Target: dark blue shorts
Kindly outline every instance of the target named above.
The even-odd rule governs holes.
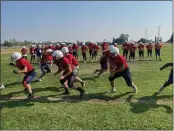
[[[156,50],[155,53],[156,51],[156,56],[160,56],[160,50]]]
[[[117,78],[122,76],[124,79],[127,85],[132,87],[132,83],[131,74],[129,70],[129,68],[128,68],[123,71],[119,73],[114,75],[115,76],[110,77],[112,76],[109,76],[109,81],[112,81]]]
[[[101,63],[101,69],[103,69],[107,70],[108,69],[107,64],[108,63]]]
[[[173,84],[173,67],[171,71],[167,82],[170,84]]]
[[[36,74],[35,70],[32,70],[32,71],[25,75],[23,79],[23,84],[25,87],[26,84],[30,84],[36,75]]]

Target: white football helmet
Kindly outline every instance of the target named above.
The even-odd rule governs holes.
[[[21,47],[24,48],[25,48],[25,46]]]
[[[52,55],[52,56],[57,58],[58,59],[62,58],[63,57],[63,53],[59,50],[57,50],[53,52]]]
[[[114,45],[110,45],[109,47],[110,51],[110,53],[112,53],[116,55],[120,54],[119,53],[119,49],[118,48],[113,46]]]
[[[65,43],[60,43],[63,45],[65,45]]]
[[[4,89],[6,87],[2,84],[0,84],[0,89]]]
[[[18,60],[22,57],[20,53],[18,52],[14,52],[11,56],[11,60],[13,61],[17,61]]]
[[[54,51],[52,49],[48,49],[47,48],[46,53],[50,53]]]
[[[67,47],[63,47],[61,51],[62,51],[63,55],[64,54],[69,52],[69,50]]]

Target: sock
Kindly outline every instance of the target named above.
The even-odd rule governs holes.
[[[80,92],[83,91],[82,89],[78,87],[76,90]]]

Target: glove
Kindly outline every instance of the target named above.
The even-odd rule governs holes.
[[[13,70],[14,75],[15,74],[16,74],[20,73],[16,70]]]
[[[79,66],[76,66],[76,69],[79,70]]]
[[[15,66],[15,64],[11,62],[10,61],[10,65]]]

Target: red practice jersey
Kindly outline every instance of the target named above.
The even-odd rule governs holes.
[[[22,55],[28,54],[27,53],[27,49],[23,48],[21,51]]]
[[[16,61],[16,66],[17,66],[19,70],[23,70],[25,66],[26,68],[27,66],[27,73],[23,73],[26,74],[33,70],[34,68],[30,63],[30,62],[23,58],[20,58],[20,59]]]
[[[113,58],[109,57],[110,69],[114,71],[115,70],[121,66],[123,66],[123,64],[126,70],[128,67],[128,65],[125,58],[123,56],[119,55],[117,55],[117,56]]]
[[[82,46],[81,49],[82,53],[86,53],[88,49],[87,46]]]
[[[138,47],[139,51],[144,51],[144,45],[140,44]]]
[[[150,45],[150,44],[146,46],[147,50],[152,50],[153,46],[154,45]]]

